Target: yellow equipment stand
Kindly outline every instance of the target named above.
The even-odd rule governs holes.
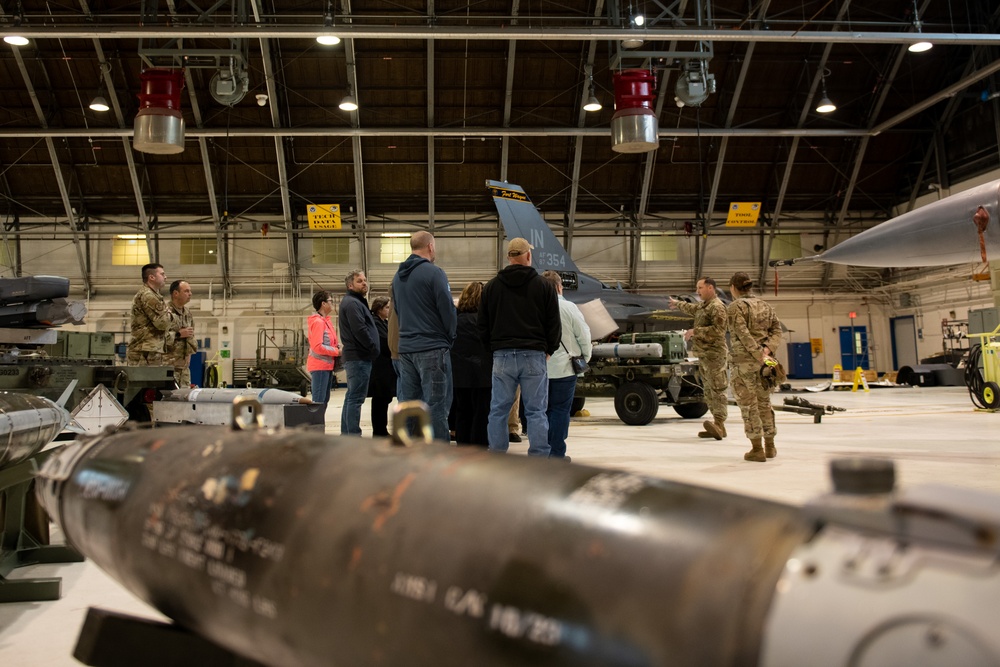
[[[1000,325],[990,333],[968,334],[967,338],[979,338],[979,348],[974,348],[966,368],[965,380],[974,404],[978,408],[993,412],[1000,409]],[[982,368],[980,372],[979,363],[980,357],[982,361]]]
[[[851,392],[857,392],[859,385],[863,386],[864,392],[870,392],[870,388],[864,373],[864,371],[859,365],[854,372]]]

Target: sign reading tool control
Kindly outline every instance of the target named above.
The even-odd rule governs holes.
[[[731,202],[725,225],[727,227],[755,227],[757,223],[760,211],[761,202]]]
[[[339,205],[333,204],[327,205],[309,204],[307,208],[308,225],[309,229],[320,230],[328,230],[341,229],[341,215]]]

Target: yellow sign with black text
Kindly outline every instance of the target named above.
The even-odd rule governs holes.
[[[727,227],[755,227],[758,220],[761,206],[761,202],[731,202],[725,225]]]
[[[309,229],[318,230],[336,230],[341,229],[341,215],[339,205],[334,204],[330,205],[309,204],[307,208],[308,225]]]

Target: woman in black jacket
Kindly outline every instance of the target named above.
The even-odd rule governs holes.
[[[487,427],[491,398],[492,374],[492,352],[482,344],[477,327],[477,316],[483,288],[482,282],[474,281],[463,290],[457,305],[457,335],[451,351],[452,368],[455,400],[453,406],[455,414],[456,441],[460,445],[467,444],[488,446]]]
[[[388,321],[390,302],[386,296],[374,299],[370,307],[379,337],[380,354],[373,362],[371,375],[369,380],[368,395],[371,399],[371,418],[374,437],[385,437],[389,435],[387,428],[388,421],[387,410],[396,394],[397,377],[392,365],[391,354],[388,343]]]

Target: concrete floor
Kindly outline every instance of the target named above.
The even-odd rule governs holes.
[[[575,463],[620,469],[799,505],[829,490],[828,461],[841,456],[886,456],[896,461],[897,485],[909,487],[924,483],[943,483],[995,493],[1000,506],[1000,415],[974,411],[965,388],[877,388],[868,393],[828,392],[803,395],[814,402],[847,408],[846,412],[824,416],[821,424],[814,424],[810,417],[778,411],[778,457],[765,463],[747,463],[741,458],[748,445],[742,434],[738,408],[731,408],[728,438],[720,442],[696,438],[701,420],[684,420],[664,406],[655,422],[643,427],[629,427],[617,420],[611,399],[588,399],[589,417],[573,419],[567,448]],[[116,611],[161,618],[158,613],[142,603],[90,563],[36,566],[14,570],[12,578],[62,576],[62,599],[53,602],[0,604],[0,664],[33,667],[79,665],[70,655],[88,606],[98,606]],[[338,432],[343,389],[333,394],[327,420],[329,433]],[[527,442],[510,446],[513,454],[526,454]],[[370,433],[366,404],[362,428]],[[777,394],[772,402],[780,405],[783,395]]]

